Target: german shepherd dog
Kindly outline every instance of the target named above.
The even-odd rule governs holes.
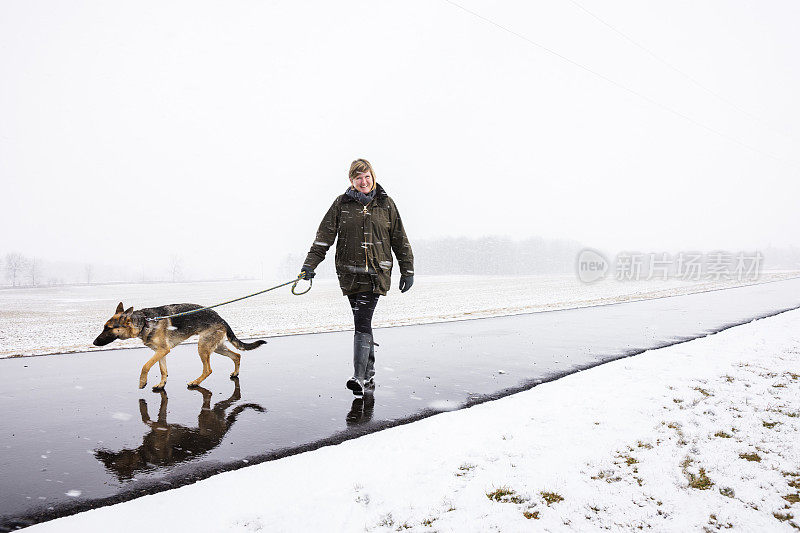
[[[118,339],[140,338],[146,346],[156,352],[142,367],[138,388],[146,387],[148,372],[158,362],[161,373],[161,381],[152,389],[155,391],[163,389],[167,379],[167,369],[165,359],[170,350],[193,335],[198,335],[198,352],[203,365],[202,374],[196,379],[188,383],[188,387],[196,387],[211,374],[210,356],[213,352],[229,357],[234,363],[234,371],[230,378],[238,377],[241,356],[223,344],[226,339],[239,350],[252,350],[266,343],[263,339],[250,343],[240,341],[227,323],[214,310],[206,309],[183,316],[152,321],[146,319],[198,309],[204,307],[196,304],[175,304],[151,308],[145,308],[135,311],[132,306],[126,310],[120,301],[113,316],[105,323],[103,331],[92,343],[96,346],[104,346]]]

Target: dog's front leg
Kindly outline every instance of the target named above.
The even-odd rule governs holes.
[[[164,389],[167,379],[168,372],[167,374],[166,358],[162,357],[158,362],[161,374],[161,381],[155,386],[153,388],[154,391],[159,391]]]
[[[147,383],[147,378],[149,371],[156,362],[158,362],[169,353],[169,349],[158,349],[155,353],[144,365],[141,372],[139,384],[140,389],[145,387]]]

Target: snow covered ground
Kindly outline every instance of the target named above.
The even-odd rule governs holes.
[[[498,400],[459,411],[450,412],[311,452],[215,476],[195,484],[31,527],[31,532],[143,531],[156,525],[161,529],[199,532],[312,531],[571,531],[652,529],[658,531],[710,531],[733,528],[745,531],[795,531],[800,523],[800,311],[790,311],[695,340],[616,361]]]
[[[575,275],[518,277],[476,276],[417,277],[411,291],[401,295],[395,287],[379,304],[372,324],[377,327],[496,316],[556,309],[561,309],[685,294],[752,283],[726,280],[710,281],[659,280],[617,281],[612,278],[589,284],[581,283]],[[183,302],[211,305],[258,291],[282,281],[273,282],[251,281],[104,285],[6,289],[0,291],[0,357],[95,350],[91,343],[119,302],[138,308]],[[352,320],[348,304],[334,279],[315,280],[313,290],[304,296],[293,296],[287,287],[217,309],[241,339],[301,333],[352,329]],[[797,276],[800,272],[765,272],[760,275],[759,283]],[[142,346],[138,339],[114,342],[113,348]]]

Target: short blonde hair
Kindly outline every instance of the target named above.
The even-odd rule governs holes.
[[[375,188],[376,180],[376,176],[373,168],[369,161],[365,159],[360,158],[353,161],[350,166],[349,174],[349,178],[351,182],[359,173],[370,172],[373,179],[373,189]]]

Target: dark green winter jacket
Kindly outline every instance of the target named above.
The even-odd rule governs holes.
[[[380,185],[376,183],[374,197],[367,205],[363,205],[347,194],[337,197],[324,217],[303,266],[315,269],[323,260],[332,243],[337,239],[335,266],[341,289],[345,295],[361,292],[373,292],[384,296],[389,291],[393,264],[392,250],[397,258],[402,277],[414,275],[412,250],[408,240],[396,205]]]

